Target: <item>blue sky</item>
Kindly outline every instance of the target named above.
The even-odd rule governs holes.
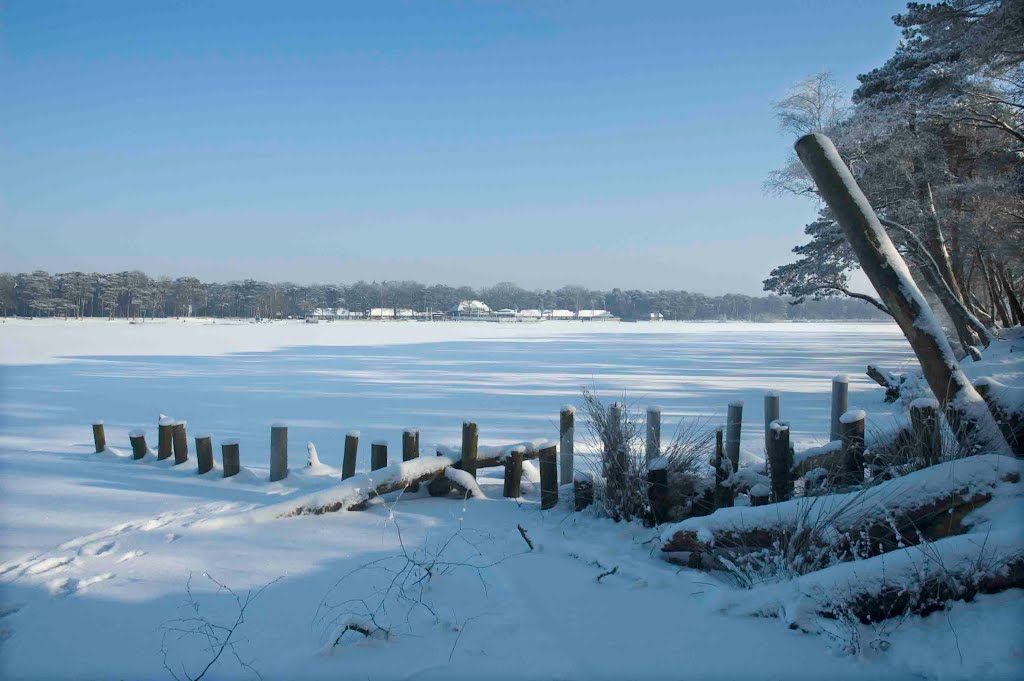
[[[479,286],[509,279],[531,288],[576,283],[597,287],[680,288],[711,293],[757,293],[770,268],[784,262],[817,208],[805,200],[766,196],[761,188],[766,172],[782,163],[790,142],[778,133],[769,104],[803,76],[828,68],[849,89],[858,74],[884,62],[900,38],[890,19],[903,3],[878,0],[763,2],[212,2],[68,2],[5,0],[0,18],[0,271],[142,269],[150,273],[220,280],[245,277],[302,282],[407,279]]]

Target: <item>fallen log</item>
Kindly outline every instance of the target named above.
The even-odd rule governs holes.
[[[893,373],[875,366],[876,365],[868,365],[865,374],[881,386],[886,389],[885,401],[889,403],[894,402],[899,398],[903,379],[902,375]]]
[[[801,498],[755,509],[739,507],[721,509],[708,516],[688,519],[667,528],[662,535],[662,550],[671,559],[695,568],[720,569],[727,567],[731,556],[762,549],[782,549],[798,546],[809,555],[844,561],[887,552],[896,548],[964,533],[967,529],[963,521],[966,514],[990,501],[998,486],[1019,482],[1024,465],[1014,458],[998,455],[980,455],[933,466],[864,490],[841,494]]]

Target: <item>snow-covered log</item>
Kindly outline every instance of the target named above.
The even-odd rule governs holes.
[[[984,452],[1009,453],[1009,447],[984,402],[961,369],[940,325],[913,279],[905,262],[898,252],[830,139],[820,133],[803,136],[796,144],[797,155],[810,174],[856,255],[860,266],[899,325],[915,353],[933,393],[942,405],[954,432],[966,450],[976,445]]]
[[[881,386],[886,389],[886,402],[893,402],[899,399],[902,381],[902,377],[874,365],[868,365],[865,374]]]
[[[964,533],[964,515],[988,502],[998,487],[1019,482],[1024,464],[1014,458],[997,455],[979,455],[936,465],[861,491],[826,496],[804,497],[781,503],[754,508],[737,507],[721,509],[708,516],[691,518],[667,527],[661,535],[663,552],[682,555],[692,567],[722,568],[721,558],[738,552],[771,547],[791,540],[799,535],[802,541],[833,550],[840,559],[853,557],[850,551],[855,543],[869,553],[883,553],[897,547]]]

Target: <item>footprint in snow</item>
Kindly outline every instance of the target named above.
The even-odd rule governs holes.
[[[172,532],[167,534],[166,534],[164,538],[166,543],[170,543],[180,538],[180,535]]]
[[[130,551],[124,554],[119,558],[117,559],[116,563],[122,563],[137,557],[140,557],[146,554],[146,552],[141,550],[133,550],[135,551]]]
[[[81,555],[96,557],[101,556],[113,550],[117,544],[113,540],[108,542],[98,542],[84,546],[80,551]]]
[[[103,574],[81,579],[70,577],[59,578],[50,581],[48,587],[51,593],[55,597],[60,597],[74,594],[93,584],[111,579],[115,576],[113,573],[103,573]]]
[[[61,568],[72,562],[75,556],[62,556],[54,557],[42,560],[30,565],[25,571],[26,574],[35,575]]]

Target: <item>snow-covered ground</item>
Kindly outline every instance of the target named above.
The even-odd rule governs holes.
[[[423,455],[433,455],[434,444],[457,443],[462,419],[478,420],[483,445],[556,437],[559,405],[577,402],[580,386],[663,408],[666,432],[680,415],[702,414],[721,421],[729,400],[745,399],[744,455],[760,454],[763,391],[776,388],[799,447],[827,439],[830,379],[836,373],[851,374],[851,406],[865,409],[873,423],[892,422],[882,390],[862,376],[868,361],[899,371],[913,358],[896,326],[877,324],[606,324],[364,323],[306,324],[62,322],[16,320],[0,325],[0,676],[7,678],[171,678],[197,675],[215,654],[210,639],[182,634],[205,621],[231,626],[238,605],[213,579],[241,596],[266,585],[206,678],[257,678],[241,662],[250,663],[266,678],[739,678],[853,678],[1011,676],[1022,671],[1024,651],[987,647],[977,609],[968,605],[895,632],[889,653],[856,659],[834,653],[824,638],[791,632],[778,621],[723,616],[708,605],[726,586],[707,574],[675,568],[658,557],[658,531],[572,513],[566,505],[541,513],[535,488],[526,482],[519,502],[502,499],[497,470],[482,475],[483,499],[430,498],[424,491],[374,501],[366,511],[255,522],[250,511],[336,485],[345,431],[361,430],[359,470],[368,469],[370,441],[386,440],[395,459],[403,426],[419,427]],[[212,432],[218,461],[220,440],[238,438],[244,472],[233,479],[197,475],[193,466],[128,460],[128,430],[143,427],[153,448],[160,413],[187,420],[191,435]],[[269,427],[275,421],[288,422],[291,475],[283,482],[267,483]],[[390,586],[405,566],[402,546],[412,557],[442,553],[430,579],[406,587],[407,600]],[[983,597],[986,625],[1008,629],[1024,617],[1019,595]],[[391,636],[346,633],[330,654],[323,648],[347,622],[367,626],[366,606]],[[89,424],[103,418],[111,453],[94,455]],[[323,466],[304,469],[307,440],[314,442]]]

